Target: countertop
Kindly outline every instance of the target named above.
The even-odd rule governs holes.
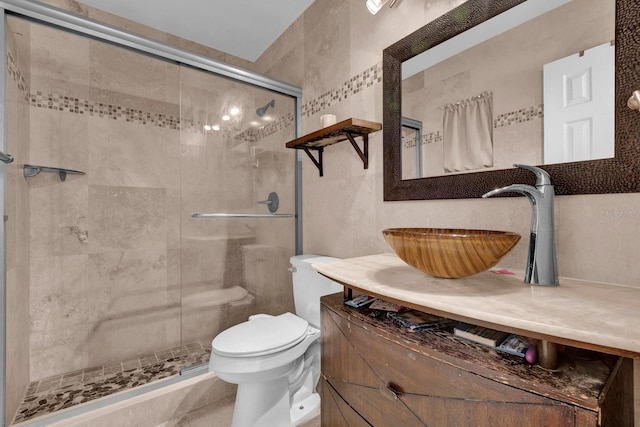
[[[430,276],[406,264],[394,254],[380,254],[340,260],[312,265],[318,272],[350,288],[413,308],[454,319],[563,344],[629,357],[640,358],[640,288],[629,286],[592,282],[561,277],[559,286],[533,286],[523,283],[524,272],[513,270],[514,275],[497,274],[492,271],[498,268],[461,279],[443,279]]]

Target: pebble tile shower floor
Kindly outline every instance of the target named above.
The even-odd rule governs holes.
[[[186,367],[208,362],[211,350],[198,343],[194,343],[148,354],[132,359],[89,368],[32,382],[29,386],[25,397],[14,419],[13,424],[19,423],[100,398],[158,380],[179,374],[180,370]]]

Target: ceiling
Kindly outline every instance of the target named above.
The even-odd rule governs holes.
[[[80,0],[85,4],[207,46],[253,62],[303,13],[313,0],[197,0]]]

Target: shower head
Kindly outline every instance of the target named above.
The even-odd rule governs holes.
[[[275,100],[272,100],[264,106],[257,109],[256,112],[257,116],[259,117],[263,117],[265,114],[268,108],[271,107],[273,108],[275,105]]]

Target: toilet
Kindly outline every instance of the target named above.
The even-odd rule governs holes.
[[[320,397],[315,389],[320,375],[320,296],[343,291],[342,286],[316,272],[310,265],[337,260],[335,258],[313,255],[300,255],[291,258],[294,301],[296,314],[286,313],[275,316],[264,314],[252,315],[248,321],[234,326],[218,334],[213,341],[209,367],[221,380],[238,385],[233,416],[232,427],[291,427],[299,425],[314,415],[320,406]]]

